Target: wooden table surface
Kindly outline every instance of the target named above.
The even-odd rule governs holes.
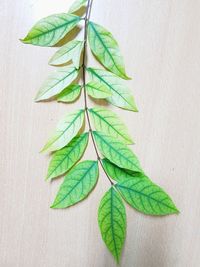
[[[144,169],[155,182],[164,187],[174,200],[181,212],[180,214],[163,218],[144,216],[127,206],[128,222],[127,237],[121,263],[122,267],[200,267],[200,112],[200,0],[94,0],[92,19],[108,28],[114,35],[118,41],[125,60],[128,74],[134,78],[127,83],[134,93],[140,113],[131,113],[118,109],[114,109],[127,123],[136,143],[134,150],[140,159]],[[33,99],[40,85],[54,68],[47,65],[49,58],[54,52],[56,48],[44,48],[24,45],[17,40],[23,37],[34,23],[40,18],[58,12],[65,12],[73,0],[0,0],[0,39],[0,85],[0,117],[1,121],[0,140],[1,144],[0,155],[0,267],[114,267],[116,264],[102,242],[97,224],[97,210],[99,201],[110,185],[101,171],[98,184],[93,192],[86,200],[71,208],[64,210],[51,210],[49,206],[53,200],[62,178],[50,183],[44,181],[49,159],[48,155],[39,154],[40,149],[46,141],[60,117],[70,111],[83,106],[83,98],[71,106],[52,102],[35,104]],[[90,143],[85,158],[95,159],[93,147]],[[96,62],[89,59],[90,65],[99,66]]]

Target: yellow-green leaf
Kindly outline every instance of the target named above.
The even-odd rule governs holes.
[[[65,176],[64,181],[61,185],[57,195],[51,207],[54,208],[66,208],[75,204],[86,198],[95,186],[97,182],[99,170],[98,172],[98,162],[96,161],[83,161],[77,165]]]
[[[38,101],[45,100],[50,98],[58,94],[68,86],[77,78],[78,74],[78,70],[74,67],[70,66],[71,67],[65,67],[61,68],[57,71],[51,74],[41,87],[39,91],[36,96],[35,100]]]
[[[111,137],[100,132],[98,132],[94,131],[93,134],[98,147],[102,155],[103,155],[113,163],[122,168],[128,169],[137,172],[142,172],[139,161],[133,152],[123,143],[122,143],[115,138]]]
[[[130,78],[126,75],[125,70],[123,59],[119,50],[118,44],[114,38],[111,33],[101,26],[92,22],[89,22],[88,27],[88,35],[90,47],[92,51],[99,61],[110,71],[114,73],[118,76],[124,79],[128,79]]]
[[[89,95],[94,98],[99,99],[103,99],[107,98],[112,95],[111,92],[106,86],[101,83],[94,81],[92,81],[86,84],[86,90],[88,94]]]
[[[89,74],[91,79],[93,80],[101,83],[109,89],[112,94],[111,96],[107,98],[107,101],[116,106],[129,110],[134,111],[138,111],[133,97],[129,89],[124,84],[122,80],[118,77],[110,72],[104,70],[91,68],[88,68],[87,70]]]
[[[108,159],[104,158],[102,161],[104,168],[109,176],[114,180],[118,182],[123,182],[125,180],[131,179],[135,179],[135,176],[137,180],[139,178],[144,179],[148,179],[148,177],[142,172],[136,172],[125,169],[123,169],[110,162]]]
[[[80,64],[80,60],[81,54],[83,47],[84,43],[83,41],[73,40],[63,46],[55,53],[51,59],[50,58],[49,64],[54,65],[60,65],[69,62],[71,59],[73,63],[73,65],[77,68],[79,68]]]
[[[107,247],[112,254],[116,260],[118,262],[119,262],[126,235],[126,213],[124,205],[120,196],[118,192],[112,187],[111,187],[108,192],[104,195],[100,203],[100,205],[98,211],[98,222],[100,229],[102,237]]]
[[[69,13],[75,13],[76,12],[81,8],[85,6],[86,6],[87,0],[75,0],[75,1],[72,5],[69,10]]]
[[[78,24],[81,19],[79,16],[77,16],[70,14],[60,13],[62,14],[55,14],[42,19],[37,22],[29,32],[25,38],[21,40],[23,43],[35,45],[40,46],[51,46],[55,45],[59,41]]]
[[[71,142],[65,147],[60,150],[56,151],[53,155],[48,168],[48,171],[46,179],[52,179],[61,175],[67,172],[82,156],[86,148],[88,141],[88,132],[73,138]]]
[[[140,177],[136,178],[136,177],[133,179],[129,179],[124,181],[117,184],[116,187],[120,192],[125,200],[133,207],[139,211],[145,214],[154,215],[166,215],[175,213],[179,213],[175,205],[170,197],[163,190],[163,189],[153,183],[148,179],[141,179]]]
[[[48,141],[42,150],[42,152],[47,151],[53,151],[58,150],[62,148],[68,144],[78,133],[83,124],[84,118],[84,109],[83,111],[82,109],[75,112],[71,113],[66,116],[59,122],[55,131],[51,138]]]
[[[73,84],[69,86],[60,93],[57,97],[57,101],[60,102],[65,102],[67,103],[75,101],[79,96],[81,92],[81,86],[77,84]]]
[[[126,144],[133,144],[133,142],[128,132],[128,130],[124,123],[121,120],[115,113],[107,109],[100,107],[94,107],[96,108],[89,109],[90,114],[96,130],[118,139],[122,142]]]

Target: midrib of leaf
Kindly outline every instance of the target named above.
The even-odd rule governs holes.
[[[113,64],[117,69],[119,72],[120,73],[124,76],[124,75],[121,71],[116,64],[114,59],[112,55],[105,45],[103,41],[96,30],[92,23],[90,23],[90,25],[95,33],[97,37],[105,49],[107,53],[108,53],[112,60]]]
[[[176,210],[175,208],[168,205],[162,202],[166,199],[168,198],[166,197],[161,200],[157,200],[149,195],[147,195],[143,193],[128,187],[118,184],[117,183],[116,187],[120,187],[125,189],[129,192],[130,191],[134,191],[132,192],[139,194],[137,195],[141,195],[148,199],[148,201],[151,207],[152,207],[150,202],[149,199],[150,199],[156,202],[169,208],[177,212],[177,208]],[[150,185],[144,188],[150,187],[152,186]],[[129,193],[129,195],[132,200],[132,197]],[[156,191],[158,192],[156,193],[160,192],[161,191]],[[141,182],[141,181],[137,183],[137,184]],[[152,192],[155,194],[156,192]],[[144,209],[146,209],[145,206]],[[132,201],[134,202],[133,199]],[[153,207],[152,209],[154,210]]]
[[[113,190],[114,190],[112,187],[111,192],[111,229],[114,243],[115,253],[117,258],[117,262],[119,260],[118,255],[117,249],[116,242],[114,234],[113,218]]]
[[[80,140],[81,141],[77,142],[75,146],[74,145],[72,149],[72,146],[70,152],[68,152],[62,160],[63,161],[59,161],[61,162],[56,166],[57,167],[53,169],[53,171],[47,176],[50,177],[51,176],[53,172],[55,172],[60,165],[64,162],[67,157],[69,157],[69,156],[78,145],[80,145],[80,144],[83,140],[85,137],[85,135],[83,135]]]
[[[60,136],[59,134],[56,138],[55,137],[51,143],[50,141],[50,145],[51,145],[57,141],[71,126],[72,124],[73,126],[73,124],[83,111],[84,110],[80,110],[77,114],[76,116],[68,126],[62,131],[61,132]]]
[[[121,136],[122,136],[122,138],[127,140],[128,142],[127,138],[124,137],[123,134],[122,135],[119,131],[106,121],[104,117],[97,113],[92,109],[89,110],[91,111],[97,116],[103,120],[108,126],[109,124],[109,128],[110,127]],[[108,117],[105,118],[112,118],[112,116]]]
[[[30,38],[27,39],[31,40],[37,38],[44,35],[45,34],[49,33],[64,27],[66,28],[68,25],[76,21],[77,20],[78,22],[78,17],[73,19],[73,20],[66,22],[66,20],[60,17],[58,18],[61,19],[65,21],[65,23],[56,27],[55,26],[54,24],[50,22],[45,22],[53,26],[54,28],[50,30],[43,32],[42,33],[40,29],[41,34],[34,35],[34,37]]]
[[[129,158],[124,157],[124,155],[120,153],[117,149],[113,148],[113,146],[111,147],[109,143],[104,140],[106,139],[102,138],[96,131],[94,132],[102,141],[103,142],[109,147],[111,148],[109,149],[112,149],[123,158],[133,165],[138,169],[138,165],[137,167],[133,162],[128,159]]]
[[[58,84],[62,82],[62,81],[66,79],[70,76],[75,72],[78,70],[75,68],[74,68],[72,72],[71,72],[66,76],[60,80],[57,81],[59,82],[57,82],[47,90],[44,92],[42,93],[44,94],[39,94],[39,97],[41,97],[54,87]]]
[[[87,168],[85,173],[81,178],[72,188],[68,193],[67,195],[64,195],[66,196],[62,198],[59,202],[54,205],[50,206],[53,207],[59,205],[60,203],[68,197],[68,195],[72,194],[71,193],[74,189],[75,188],[79,185],[78,184],[82,182],[82,181],[85,177],[95,165],[96,163],[95,161],[88,170]]]
[[[113,85],[111,85],[107,82],[100,76],[91,68],[88,70],[91,72],[102,81],[110,88],[112,88],[110,89],[116,92],[114,93],[117,93],[120,97],[124,99],[125,102],[132,106],[124,97],[124,96],[118,93],[119,92],[115,90],[112,86]]]

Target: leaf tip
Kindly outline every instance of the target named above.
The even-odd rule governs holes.
[[[37,94],[34,99],[34,102],[39,102],[41,100],[39,96]]]
[[[39,93],[35,96],[34,101],[35,102],[37,102],[35,103],[40,102],[46,100],[46,98],[42,97]]]
[[[134,107],[132,107],[132,111],[135,112],[139,112],[138,108],[134,105]]]
[[[176,215],[180,214],[180,211],[176,206],[172,199],[171,198],[171,202],[172,206],[171,207],[172,209],[170,214],[178,214]]]
[[[55,65],[53,57],[49,59],[48,64],[51,65]]]
[[[51,180],[49,175],[47,174],[45,178],[45,181]]]
[[[20,38],[19,41],[21,41],[23,44],[25,42],[25,38]]]
[[[26,37],[25,38],[21,38],[18,40],[25,44],[29,44],[29,42]]]
[[[181,213],[179,209],[175,206],[174,213],[176,214],[180,214]]]
[[[57,209],[58,207],[58,203],[55,198],[53,202],[50,206],[50,208],[53,209]]]
[[[127,80],[131,80],[133,79],[125,74],[123,75],[123,79]]]
[[[47,149],[46,146],[46,145],[38,152],[41,153],[45,153]]]

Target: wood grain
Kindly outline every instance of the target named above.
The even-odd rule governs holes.
[[[94,0],[92,19],[110,29],[118,41],[125,59],[128,74],[135,78],[128,82],[134,93],[140,112],[133,114],[117,109],[118,114],[125,119],[136,142],[134,148],[145,170],[153,180],[165,188],[173,198],[181,212],[179,216],[156,218],[145,216],[127,207],[128,217],[128,231],[121,266],[128,267],[200,267],[200,239],[199,228],[200,222],[199,195],[200,177],[200,61],[200,22],[199,18],[200,0],[150,0],[109,0]],[[0,267],[112,267],[116,266],[112,258],[102,242],[97,224],[97,208],[101,197],[109,185],[102,172],[97,187],[87,200],[78,205],[67,210],[51,210],[49,207],[54,197],[61,180],[46,184],[44,180],[49,157],[38,153],[61,116],[71,110],[83,106],[82,98],[74,106],[52,103],[34,104],[33,99],[44,78],[54,69],[46,64],[56,48],[43,48],[24,45],[17,40],[23,37],[36,20],[47,15],[67,10],[72,1],[59,0],[22,0],[18,1],[0,0],[1,37],[0,48],[1,65],[0,70],[0,117],[1,121],[0,140],[1,144],[0,157],[0,216]],[[85,157],[91,159],[95,157],[91,143]],[[89,60],[92,65],[96,65],[95,61]]]

